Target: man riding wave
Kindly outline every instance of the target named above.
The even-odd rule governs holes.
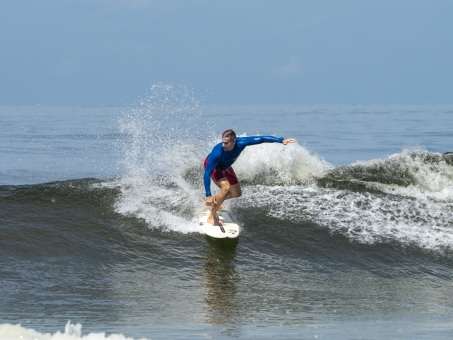
[[[247,146],[255,145],[263,143],[281,143],[286,145],[297,141],[293,138],[284,139],[283,137],[263,136],[236,137],[236,133],[232,130],[226,130],[222,135],[222,142],[215,145],[211,152],[205,160],[204,165],[205,169],[204,176],[204,183],[206,195],[206,205],[211,206],[211,212],[207,220],[207,222],[213,225],[222,225],[217,216],[217,212],[225,200],[241,196],[242,193],[240,185],[233,169],[232,165]],[[220,193],[214,196],[211,194],[210,183],[211,178],[220,189]]]

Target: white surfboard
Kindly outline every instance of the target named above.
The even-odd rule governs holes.
[[[202,232],[207,235],[214,238],[237,238],[240,233],[240,226],[236,222],[234,218],[231,213],[226,209],[218,210],[217,214],[219,218],[222,223],[222,226],[215,226],[211,224],[207,223],[207,219],[210,213],[210,209],[203,209],[203,213],[199,220],[199,222]]]

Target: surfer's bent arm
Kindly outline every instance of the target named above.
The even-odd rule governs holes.
[[[203,178],[204,182],[206,197],[208,197],[212,196],[210,184],[211,184],[211,176],[215,169],[220,159],[220,154],[217,154],[214,149],[212,153],[208,155],[207,161]]]
[[[208,163],[207,163],[203,178],[204,180],[204,182],[206,197],[208,197],[212,196],[210,185],[211,178],[210,177],[212,174],[215,168],[215,164],[213,164],[208,158]]]

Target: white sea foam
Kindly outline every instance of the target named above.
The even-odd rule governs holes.
[[[156,84],[151,88],[149,96],[130,109],[126,109],[119,123],[120,129],[127,137],[118,148],[118,152],[124,154],[122,162],[126,172],[120,181],[121,196],[116,203],[116,211],[121,214],[142,219],[152,228],[160,228],[182,232],[191,232],[198,229],[193,218],[194,213],[201,202],[201,197],[194,187],[200,186],[193,183],[191,172],[202,172],[203,148],[208,145],[206,136],[202,133],[207,130],[204,125],[198,103],[186,88],[169,84]]]
[[[335,173],[335,178],[346,183],[346,189],[318,187],[315,182],[309,183],[302,181],[300,185],[289,185],[291,181],[284,182],[280,185],[269,186],[265,181],[262,185],[247,187],[240,202],[242,207],[268,207],[270,216],[283,220],[289,220],[297,223],[310,221],[326,228],[335,233],[339,233],[356,242],[372,244],[378,242],[385,243],[396,242],[403,245],[438,251],[453,250],[453,229],[451,225],[453,218],[453,167],[445,162],[439,154],[433,154],[421,149],[407,149],[386,159],[355,163],[350,167],[344,167]],[[301,158],[316,177],[320,178],[338,170],[309,155]],[[348,190],[348,183],[359,182],[372,191],[358,191]],[[259,162],[255,159],[249,159],[245,162]]]
[[[135,107],[125,111],[119,123],[121,131],[127,135],[124,144],[120,145],[119,152],[124,154],[123,163],[126,173],[120,180],[121,195],[115,206],[117,213],[142,219],[152,228],[161,228],[185,233],[199,231],[196,218],[204,198],[203,175],[203,161],[214,145],[220,141],[219,136],[206,136],[206,131],[212,131],[193,97],[185,89],[163,84],[153,86],[150,96]],[[241,181],[254,183],[272,183],[277,184],[310,183],[314,178],[322,175],[331,165],[319,158],[310,154],[307,150],[298,144],[282,145],[278,143],[249,146],[234,165]]]
[[[145,220],[150,227],[183,232],[195,232],[200,230],[195,220],[203,198],[204,189],[202,181],[203,172],[202,165],[205,155],[196,157],[177,148],[172,148],[171,153],[172,159],[177,163],[171,166],[167,175],[149,175],[150,169],[142,173],[134,171],[132,176],[125,176],[120,180],[121,196],[116,203],[116,211],[122,215],[131,216]],[[330,168],[329,164],[318,158],[309,154],[307,150],[299,145],[284,146],[277,144],[262,145],[252,146],[246,149],[234,166],[241,181],[250,182],[254,185],[261,183],[311,183],[315,177],[321,176]],[[213,192],[218,192],[218,188],[213,186]]]
[[[82,325],[78,323],[73,325],[69,320],[65,327],[65,331],[63,332],[58,331],[52,334],[50,333],[41,333],[29,328],[26,328],[20,325],[6,324],[0,324],[0,338],[4,340],[18,340],[16,339],[25,340],[75,340],[79,339],[92,340],[133,340],[133,338],[127,337],[122,334],[113,334],[107,335],[104,333],[90,333],[86,335],[82,335]]]
[[[185,233],[199,231],[198,226],[194,220],[194,212],[198,207],[197,202],[201,203],[201,199],[194,196],[194,191],[189,189],[184,182],[181,186],[173,186],[167,187],[163,184],[156,183],[156,179],[152,177],[146,178],[141,179],[137,178],[123,178],[121,182],[121,195],[119,199],[116,203],[116,211],[122,215],[134,217],[144,220],[150,227],[181,232]]]
[[[381,195],[326,188],[319,188],[314,185],[310,187],[294,186],[263,186],[249,187],[239,203],[243,207],[251,206],[268,208],[268,214],[283,221],[287,220],[298,223],[311,222],[326,228],[335,233],[339,233],[356,242],[371,244],[379,242],[384,243],[396,242],[403,245],[414,246],[424,249],[440,251],[448,250],[453,248],[453,229],[450,224],[453,219],[453,203],[418,199],[389,195]]]
[[[240,179],[256,184],[278,184],[282,185],[303,184],[307,184],[312,183],[314,179],[322,176],[333,166],[321,158],[311,154],[307,149],[298,144],[288,144],[287,146],[277,143],[270,144],[267,143],[258,145],[247,147],[235,163],[234,168]]]

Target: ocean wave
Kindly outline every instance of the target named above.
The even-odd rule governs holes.
[[[446,201],[453,200],[453,168],[450,156],[431,152],[421,149],[406,149],[401,152],[392,155],[385,159],[379,159],[356,163],[351,165],[334,168],[318,180],[319,186],[365,192],[374,191],[422,199],[434,199]]]
[[[359,162],[346,166],[335,167],[300,144],[281,145],[275,142],[247,147],[234,166],[243,188],[244,196],[231,202],[233,209],[244,210],[242,223],[245,229],[255,227],[251,212],[261,208],[267,221],[289,221],[298,225],[314,225],[346,238],[350,241],[365,244],[395,244],[449,254],[453,243],[453,235],[450,224],[453,217],[453,174],[452,157],[419,149],[405,149],[386,158]],[[156,95],[133,109],[124,111],[119,123],[121,132],[127,136],[116,146],[121,154],[125,171],[121,177],[108,180],[86,179],[11,187],[0,187],[0,197],[5,198],[15,210],[12,215],[38,205],[44,207],[56,218],[69,211],[67,219],[71,221],[75,211],[82,216],[91,214],[114,221],[127,220],[145,225],[150,229],[184,234],[200,232],[197,219],[204,201],[203,172],[203,160],[219,139],[205,134],[206,127],[197,125],[197,104],[189,94],[180,95],[181,89],[156,85]],[[213,192],[219,192],[213,184]],[[184,100],[175,101],[175,96]]]
[[[248,188],[244,196],[238,204],[244,209],[264,209],[269,217],[274,218],[282,223],[289,221],[302,227],[306,225],[314,225],[327,230],[334,235],[342,235],[352,242],[367,244],[395,244],[401,247],[422,249],[449,257],[453,249],[453,229],[450,224],[453,219],[453,202],[439,202],[376,193],[334,189],[311,186],[304,187],[298,186],[287,187],[275,186],[257,186]]]
[[[244,228],[253,228],[254,222],[247,217],[253,210],[264,209],[265,218],[291,222],[302,225],[313,224],[345,237],[351,241],[366,244],[398,244],[404,247],[413,247],[432,251],[449,256],[453,245],[453,230],[450,225],[453,218],[452,186],[453,168],[442,155],[420,150],[404,150],[385,159],[373,160],[336,168],[297,144],[287,146],[268,144],[248,148],[237,162],[236,171],[243,185],[244,196],[227,203],[234,209],[242,210]],[[174,167],[166,174],[159,173],[143,175],[135,172],[126,176],[109,180],[85,179],[24,186],[4,186],[0,188],[0,196],[15,203],[46,204],[80,210],[95,209],[102,216],[115,220],[122,218],[136,220],[150,228],[181,233],[200,233],[197,221],[203,202],[202,161],[194,155],[189,162]]]

